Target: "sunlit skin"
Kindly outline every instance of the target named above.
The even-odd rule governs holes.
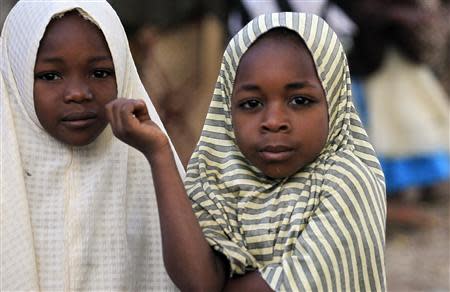
[[[113,61],[107,44],[103,34],[94,24],[84,19],[75,12],[71,12],[62,17],[51,21],[40,43],[34,71],[34,101],[36,114],[43,128],[56,139],[66,144],[74,146],[84,146],[95,140],[107,126],[107,121],[105,113],[105,105],[117,97],[117,88]]]
[[[237,73],[231,100],[233,125],[237,144],[242,153],[249,161],[266,175],[272,178],[282,178],[292,175],[314,160],[324,147],[328,133],[328,120],[327,103],[324,91],[318,78],[312,57],[302,41],[290,38],[280,39],[268,36],[258,41],[245,53],[240,62]]]

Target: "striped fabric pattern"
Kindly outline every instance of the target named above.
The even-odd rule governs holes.
[[[194,209],[207,240],[214,249],[226,256],[230,263],[231,275],[244,274],[248,271],[258,270],[267,283],[276,291],[382,291],[386,290],[384,258],[386,205],[384,177],[377,158],[353,105],[351,97],[351,82],[346,57],[337,36],[323,20],[315,15],[299,13],[276,13],[258,16],[242,29],[230,42],[224,54],[220,72],[207,116],[199,142],[189,164],[185,184]],[[298,33],[305,42],[312,55],[327,98],[329,115],[329,132],[326,145],[316,160],[299,171],[295,175],[281,179],[270,179],[248,162],[236,145],[230,110],[230,100],[237,68],[240,60],[248,48],[258,37],[274,27],[286,27]]]

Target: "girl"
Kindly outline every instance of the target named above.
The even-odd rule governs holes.
[[[313,15],[297,13],[275,13],[261,16],[253,20],[232,39],[226,50],[214,94],[200,140],[189,164],[185,183],[196,217],[191,210],[180,180],[169,179],[177,174],[167,139],[148,118],[143,102],[118,99],[107,106],[114,133],[143,152],[152,166],[161,221],[165,264],[174,282],[183,290],[275,291],[385,291],[384,247],[385,241],[385,188],[383,174],[351,100],[350,77],[343,49],[336,36],[324,21]]]
[[[19,1],[9,14],[2,31],[1,58],[1,228],[1,291],[66,291],[79,290],[140,291],[144,290],[163,291],[176,289],[164,270],[160,245],[160,229],[150,170],[141,153],[117,140],[107,126],[105,104],[119,96],[139,98],[149,107],[151,119],[164,130],[154,109],[137,75],[123,28],[115,12],[106,1]],[[183,176],[182,167],[175,171]],[[176,154],[171,153],[178,164]]]

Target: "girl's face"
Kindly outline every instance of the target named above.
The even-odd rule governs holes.
[[[288,39],[280,39],[267,37],[258,41],[245,53],[240,62],[235,80],[231,101],[233,125],[237,144],[241,151],[248,160],[266,175],[273,178],[280,178],[290,176],[315,159],[324,147],[328,133],[328,120],[327,103],[324,91],[318,78],[312,58],[306,47],[299,41]]]
[[[51,21],[40,43],[34,71],[34,103],[37,116],[44,129],[52,136],[63,143],[75,146],[84,146],[96,139],[106,126],[105,105],[117,97],[117,89],[113,61],[106,41],[101,31],[92,23],[82,18],[79,14],[70,12],[61,18]]]

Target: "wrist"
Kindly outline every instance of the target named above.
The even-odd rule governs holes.
[[[147,159],[151,165],[158,164],[167,164],[170,159],[173,159],[173,155],[171,147],[169,143],[167,142],[168,143],[155,147],[149,148],[144,151],[144,154]]]

